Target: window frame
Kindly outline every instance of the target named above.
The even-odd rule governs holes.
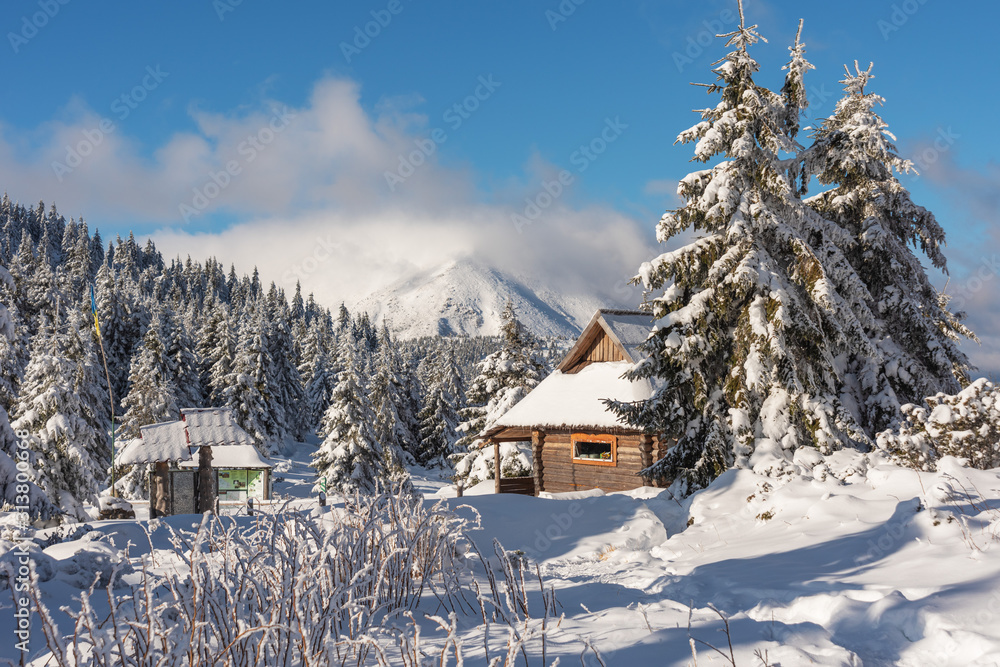
[[[573,464],[602,466],[609,467],[617,467],[617,436],[606,434],[573,433],[571,436],[571,460]],[[609,444],[611,451],[611,460],[599,460],[579,458],[576,455],[576,447],[578,443],[596,443]]]

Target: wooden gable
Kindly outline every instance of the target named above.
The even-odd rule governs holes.
[[[562,372],[568,374],[576,373],[592,363],[623,361],[635,362],[602,316],[604,312],[617,313],[626,311],[598,311],[584,330],[576,343],[557,368]]]
[[[598,327],[594,329],[595,334],[585,347],[579,351],[571,365],[564,368],[563,372],[571,374],[578,372],[593,362],[627,361],[624,351],[602,328]]]

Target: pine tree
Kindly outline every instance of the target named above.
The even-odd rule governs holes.
[[[197,347],[200,366],[200,378],[207,404],[211,406],[221,406],[226,404],[225,391],[227,381],[231,373],[234,351],[234,339],[225,307],[210,299],[206,306],[208,313],[201,328]]]
[[[444,348],[433,355],[427,379],[427,390],[424,406],[419,415],[420,421],[420,444],[417,455],[417,463],[424,466],[443,466],[448,464],[459,436],[457,429],[459,423],[458,408],[465,400],[463,383],[452,352],[450,348]]]
[[[466,406],[459,413],[463,422],[457,427],[462,436],[455,445],[461,453],[453,456],[456,469],[456,479],[469,486],[494,477],[493,467],[484,465],[484,460],[492,455],[492,451],[485,451],[485,443],[480,437],[492,424],[525,396],[544,377],[545,367],[535,358],[536,340],[517,318],[512,302],[508,301],[502,314],[501,349],[482,360],[478,366],[479,374],[470,385],[466,397]],[[501,469],[507,476],[521,476],[530,472],[530,459],[525,459],[516,448],[506,447],[502,451]]]
[[[105,433],[96,433],[83,414],[86,408],[79,394],[78,364],[82,360],[70,358],[71,339],[78,331],[60,332],[45,324],[35,338],[15,414],[14,430],[26,432],[38,456],[36,460],[38,483],[50,500],[68,515],[80,520],[89,518],[82,505],[87,502],[96,504],[108,461],[107,455],[95,456],[95,442],[105,443]]]
[[[341,352],[346,367],[339,373],[331,404],[323,417],[321,430],[324,440],[317,452],[313,455],[311,466],[316,469],[318,477],[326,479],[328,488],[344,493],[358,492],[372,494],[380,483],[384,483],[388,477],[384,464],[384,452],[372,428],[375,416],[369,403],[364,385],[357,372],[357,364],[352,345],[344,343]]]
[[[805,107],[801,78],[806,68],[801,43],[796,39],[784,97],[754,83],[758,65],[746,50],[760,39],[755,26],[746,27],[740,2],[740,27],[725,37],[732,50],[714,69],[719,79],[707,89],[722,96],[717,106],[701,111],[702,122],[678,136],[681,143],[696,142],[695,159],[704,162],[724,156],[714,167],[687,175],[677,189],[685,205],[664,215],[656,231],[661,243],[685,231],[701,233],[695,241],[644,264],[637,279],[645,288],[647,305],[659,326],[644,347],[649,356],[629,374],[633,379],[656,378],[660,387],[649,401],[613,406],[631,425],[678,441],[646,474],[679,483],[683,492],[701,488],[732,465],[770,472],[786,470],[792,449],[813,445],[826,452],[842,447],[869,448],[872,437],[842,398],[848,378],[840,359],[879,355],[865,333],[867,289],[840,249],[850,244],[849,234],[802,203],[794,186],[794,161],[782,157],[799,152],[790,115]]]
[[[846,69],[845,97],[838,102],[834,114],[815,131],[815,144],[804,154],[807,175],[816,175],[820,183],[835,187],[808,200],[808,204],[825,217],[841,225],[851,236],[844,254],[867,288],[866,309],[872,314],[865,322],[866,332],[878,351],[869,358],[854,358],[846,371],[858,379],[851,392],[872,432],[887,428],[899,418],[901,404],[922,402],[924,398],[941,392],[954,393],[968,382],[970,366],[957,344],[961,337],[976,338],[947,307],[947,301],[937,292],[910,246],[921,248],[933,267],[946,271],[943,231],[932,213],[913,203],[908,192],[895,175],[914,171],[911,163],[899,157],[886,124],[874,109],[885,101],[865,88],[873,77],[871,65],[864,71],[854,62],[855,72]]]
[[[368,392],[374,412],[373,432],[382,449],[385,468],[391,478],[405,478],[404,463],[413,463],[413,458],[410,453],[415,447],[412,432],[401,416],[400,407],[405,400],[401,392],[401,382],[395,372],[391,345],[386,344],[381,346],[375,361],[375,372],[368,385]]]
[[[268,384],[268,360],[263,320],[258,316],[244,320],[241,327],[232,370],[226,383],[225,396],[227,405],[232,408],[235,419],[268,455],[273,454],[277,429],[271,414],[272,389]]]
[[[321,419],[329,405],[336,380],[336,372],[328,348],[331,343],[331,332],[327,331],[320,320],[316,319],[307,328],[302,345],[302,363],[298,368],[303,385],[305,421],[308,429],[314,432],[318,427]]]
[[[193,349],[194,345],[183,324],[176,319],[168,310],[161,314],[161,331],[171,374],[170,378],[176,390],[178,408],[201,407],[204,402],[201,379],[199,371],[199,361]]]
[[[277,406],[281,414],[274,417],[278,425],[280,442],[291,436],[295,440],[302,440],[307,433],[302,380],[295,361],[294,341],[290,329],[290,314],[283,297],[274,299],[273,305],[269,308],[271,312],[267,340],[269,355],[271,362],[268,380],[276,406],[272,407],[273,412]]]
[[[18,471],[16,462],[19,457],[19,441],[11,426],[5,405],[13,405],[6,396],[0,403],[0,508],[4,511],[12,511],[16,508],[26,512],[33,518],[48,519],[58,512],[57,506],[51,502],[44,492],[36,483],[37,479],[33,471],[38,471],[38,461],[37,452],[32,452],[29,460],[22,463],[27,464],[29,479],[18,482]],[[5,305],[0,302],[0,344],[16,339],[15,322]],[[13,278],[5,268],[0,265],[0,286],[13,289]],[[9,205],[9,201],[5,195],[4,202]]]
[[[99,267],[95,280],[95,295],[105,352],[107,359],[113,392],[116,402],[120,403],[128,389],[128,372],[133,350],[141,341],[139,323],[133,308],[124,279],[115,277],[113,269],[106,264]]]
[[[121,403],[125,411],[116,437],[120,440],[141,438],[140,427],[178,419],[180,413],[170,360],[162,336],[162,317],[159,311],[154,311],[153,319],[130,364],[129,375],[129,391]]]
[[[88,452],[87,460],[95,467],[88,474],[94,478],[100,488],[107,488],[107,473],[112,466],[110,440],[112,427],[110,399],[106,377],[100,357],[93,321],[86,305],[72,314],[67,340],[66,358],[77,367],[73,385],[79,399],[82,410],[81,416],[87,424],[86,439],[79,441],[77,445]]]

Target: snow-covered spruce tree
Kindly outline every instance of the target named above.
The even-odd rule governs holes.
[[[385,467],[391,478],[406,478],[404,463],[413,463],[413,456],[409,453],[416,449],[412,432],[403,420],[400,409],[404,402],[401,383],[394,368],[393,351],[390,344],[382,344],[374,360],[375,372],[368,384],[368,393],[374,413],[373,433],[381,446]]]
[[[176,389],[176,397],[179,408],[203,407],[204,399],[199,368],[199,362],[194,350],[194,343],[181,322],[168,311],[164,311],[161,316],[162,335],[171,374],[171,379]]]
[[[15,412],[16,418],[12,426],[17,431],[25,431],[36,453],[37,481],[49,499],[68,515],[82,521],[88,518],[83,506],[85,502],[96,504],[99,491],[105,479],[108,461],[106,435],[95,431],[84,416],[85,407],[79,393],[79,364],[84,360],[70,358],[71,349],[79,350],[82,346],[68,339],[81,333],[72,326],[53,329],[51,325],[42,325],[36,336]],[[104,451],[94,451],[99,445]]]
[[[119,440],[139,438],[141,426],[179,419],[179,408],[171,365],[161,331],[162,321],[160,311],[154,311],[153,318],[141,343],[131,361],[129,372],[129,390],[122,403],[125,410],[117,434]]]
[[[104,263],[98,270],[95,282],[95,293],[104,346],[115,400],[120,404],[128,389],[128,375],[131,357],[136,347],[141,344],[139,322],[133,301],[135,285],[122,277],[116,277],[112,268]]]
[[[231,407],[236,420],[268,455],[275,452],[275,440],[278,430],[271,415],[272,389],[268,383],[269,358],[264,330],[265,324],[259,315],[246,315],[240,328],[237,347],[233,362],[232,371],[227,379],[225,392],[226,404]]]
[[[234,338],[225,306],[210,300],[206,305],[208,315],[202,323],[197,346],[200,365],[200,377],[205,396],[205,400],[208,406],[222,406],[226,404],[225,391],[227,381],[231,373],[234,353]]]
[[[655,395],[645,402],[611,405],[631,425],[678,441],[646,474],[677,483],[683,493],[703,487],[732,465],[777,473],[785,468],[793,449],[811,445],[825,452],[844,447],[870,448],[872,433],[866,431],[850,404],[843,401],[851,359],[880,356],[866,335],[864,323],[871,321],[866,288],[839,248],[850,246],[850,235],[801,202],[792,181],[797,172],[794,158],[800,148],[791,135],[796,127],[788,118],[805,106],[800,77],[806,68],[801,42],[796,42],[783,96],[754,83],[758,65],[746,49],[762,38],[745,24],[741,1],[739,29],[725,36],[732,51],[716,64],[717,82],[708,86],[708,93],[722,96],[717,106],[701,111],[702,122],[680,134],[678,142],[695,142],[695,160],[705,162],[722,157],[713,167],[687,175],[677,187],[685,206],[665,214],[656,229],[661,243],[689,230],[701,234],[695,241],[644,264],[636,280],[644,285],[647,304],[658,323],[645,347],[649,357],[630,372],[630,377],[658,379]]]
[[[307,328],[302,346],[302,354],[303,360],[299,367],[299,372],[303,383],[305,422],[309,430],[316,430],[330,402],[336,379],[335,360],[331,359],[329,350],[332,340],[332,332],[326,331],[322,320],[316,317]]]
[[[466,406],[458,413],[463,421],[458,428],[462,436],[455,445],[459,452],[452,456],[456,471],[455,480],[468,487],[494,477],[493,454],[492,447],[486,447],[480,435],[538,384],[545,375],[544,366],[535,358],[536,342],[531,334],[516,317],[512,302],[508,301],[502,314],[501,349],[483,359],[478,366],[479,374],[472,382],[466,394]],[[501,473],[512,477],[531,474],[530,459],[514,445],[507,443],[501,447]]]
[[[423,408],[419,415],[420,421],[420,442],[417,455],[417,463],[429,467],[450,465],[450,457],[454,453],[454,446],[458,439],[457,427],[459,423],[458,408],[465,400],[463,383],[452,352],[450,348],[443,348],[433,353],[433,360],[428,364],[427,383]]]
[[[372,426],[375,420],[375,416],[367,397],[366,389],[357,371],[357,361],[350,335],[342,336],[344,343],[341,348],[341,356],[345,365],[344,370],[339,373],[331,404],[322,418],[320,434],[325,439],[313,457],[310,465],[316,470],[318,478],[327,480],[327,488],[346,494],[356,492],[371,494],[375,493],[377,486],[388,482],[388,473],[385,469],[383,452]]]
[[[26,328],[15,306],[4,307],[4,329],[10,331],[10,337],[0,334],[0,405],[12,407],[15,403],[19,386],[29,359],[30,341],[26,334]],[[2,277],[11,275],[5,271],[0,276],[0,304],[12,303],[13,290],[6,287]]]
[[[836,222],[851,235],[851,245],[845,249],[846,256],[867,287],[872,318],[865,321],[867,333],[879,352],[872,358],[850,357],[845,371],[855,376],[857,387],[850,390],[869,428],[877,432],[888,427],[899,417],[900,403],[915,403],[940,392],[955,393],[968,381],[969,361],[957,346],[960,337],[976,338],[947,307],[947,301],[935,290],[913,249],[919,247],[935,268],[945,271],[944,233],[931,212],[914,204],[895,174],[913,171],[912,163],[899,157],[886,124],[875,111],[885,100],[865,88],[872,78],[870,66],[862,71],[856,62],[843,81],[846,93],[836,106],[835,113],[817,129],[813,146],[804,153],[805,172],[833,188],[806,201],[824,217]]]
[[[47,519],[59,512],[57,506],[51,502],[42,489],[36,484],[33,472],[29,476],[29,480],[18,482],[17,462],[19,458],[28,465],[29,471],[37,471],[37,452],[30,451],[26,454],[19,454],[18,439],[11,426],[5,405],[12,405],[0,400],[0,511],[10,511],[19,506],[33,518]],[[4,303],[0,304],[0,342],[14,340],[16,335],[14,320]],[[0,266],[0,284],[12,289],[14,281],[6,268]],[[21,458],[28,455],[28,460]]]
[[[66,357],[76,366],[74,384],[82,409],[81,415],[87,425],[87,439],[77,444],[89,452],[89,458],[97,468],[93,474],[101,488],[107,488],[107,473],[112,465],[110,440],[112,427],[110,397],[106,378],[98,347],[97,333],[88,306],[88,298],[81,303],[81,308],[71,315],[67,339]]]
[[[306,420],[302,380],[295,361],[294,344],[290,328],[290,313],[282,294],[280,299],[270,300],[268,308],[270,322],[267,332],[267,341],[269,356],[271,363],[269,370],[269,383],[273,390],[273,397],[280,407],[280,414],[275,417],[279,431],[279,440],[283,441],[290,437],[296,440],[302,440],[306,435]]]
[[[940,393],[925,400],[928,407],[912,404],[904,405],[902,409],[906,419],[897,427],[879,434],[878,445],[910,466],[932,471],[941,456],[953,456],[965,459],[970,466],[985,470],[1000,467],[1000,387],[981,377],[956,395]]]

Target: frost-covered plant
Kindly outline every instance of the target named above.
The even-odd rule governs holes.
[[[878,445],[911,466],[927,470],[934,469],[937,460],[944,456],[953,456],[966,460],[970,466],[984,470],[1000,467],[1000,387],[982,377],[954,396],[942,393],[926,399],[927,406],[908,404],[902,408],[905,419],[897,428],[884,431],[878,437]]]
[[[430,508],[393,488],[375,496],[355,495],[332,517],[283,509],[278,513],[240,522],[207,514],[195,533],[175,531],[163,523],[157,529],[170,531],[174,551],[161,563],[156,552],[143,558],[139,581],[124,593],[106,588],[107,605],[93,603],[93,586],[68,612],[73,621],[72,631],[58,627],[35,581],[30,593],[41,617],[51,665],[79,667],[114,665],[263,665],[398,664],[410,667],[453,664],[449,660],[484,656],[488,665],[530,664],[530,655],[546,659],[546,636],[557,625],[555,593],[534,570],[541,592],[541,611],[529,605],[528,582],[533,578],[521,562],[496,543],[489,562],[465,536],[476,524],[453,513],[442,501]],[[435,611],[417,618],[422,602]]]

